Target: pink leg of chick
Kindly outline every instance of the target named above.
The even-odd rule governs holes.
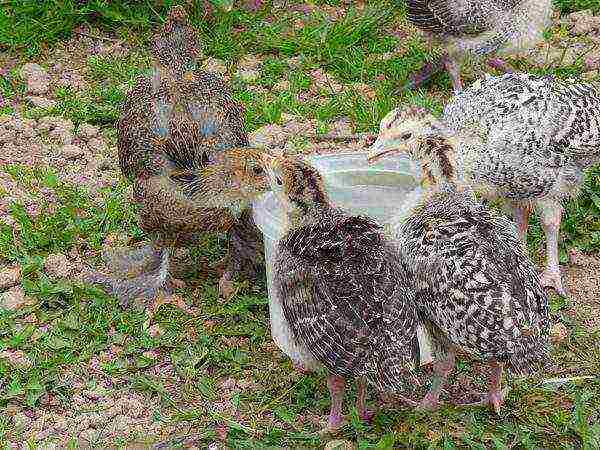
[[[543,202],[538,202],[537,207],[542,228],[546,236],[546,245],[547,261],[545,270],[541,273],[541,281],[544,286],[553,288],[558,294],[564,297],[569,295],[563,286],[559,264],[558,251],[558,238],[560,227],[562,211],[563,209],[560,203],[556,201],[545,201]]]
[[[365,378],[356,378],[357,396],[357,403],[356,403],[358,415],[360,419],[366,422],[370,422],[375,415],[376,411],[368,409],[366,405],[366,395],[367,391],[366,388],[367,384]]]
[[[344,425],[345,419],[342,413],[343,403],[345,392],[345,381],[343,378],[333,374],[329,374],[327,378],[327,385],[329,389],[331,397],[331,406],[326,427],[321,432],[321,434],[334,434]]]
[[[433,367],[435,373],[432,382],[431,388],[420,402],[417,410],[426,411],[434,411],[438,409],[440,404],[439,398],[441,391],[449,376],[455,366],[455,354],[454,350],[449,350],[445,359],[435,362]]]

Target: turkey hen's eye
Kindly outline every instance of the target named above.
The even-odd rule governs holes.
[[[409,132],[408,132],[401,134],[400,137],[402,140],[407,140],[411,138],[412,134]]]
[[[283,184],[283,183],[280,177],[276,177],[276,181],[277,185],[282,186]]]

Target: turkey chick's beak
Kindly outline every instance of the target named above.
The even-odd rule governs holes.
[[[183,79],[188,82],[190,82],[194,81],[195,77],[194,72],[190,70],[186,71],[185,71],[183,75]]]
[[[407,152],[408,148],[406,145],[393,140],[388,139],[386,135],[380,134],[375,142],[369,147],[369,151],[367,155],[367,161],[370,165],[387,156],[395,155]]]

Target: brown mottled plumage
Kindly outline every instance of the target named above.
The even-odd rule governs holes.
[[[442,387],[454,365],[456,351],[460,350],[489,363],[493,368],[488,394],[481,403],[489,403],[498,412],[505,395],[500,389],[502,370],[504,366],[521,375],[548,363],[548,298],[535,267],[517,234],[515,225],[509,220],[477,202],[470,187],[464,184],[455,169],[453,149],[444,139],[433,137],[415,137],[408,131],[399,134],[396,151],[408,153],[410,157],[421,163],[426,188],[420,203],[402,217],[398,217],[392,228],[402,253],[415,273],[416,302],[420,319],[425,325],[432,339],[436,361],[434,367],[436,374],[430,390],[420,404],[423,409],[436,409]],[[371,163],[388,152],[377,142],[369,156]]]
[[[381,227],[367,217],[351,216],[332,206],[324,189],[322,178],[314,168],[298,158],[276,158],[268,168],[272,189],[280,195],[286,211],[287,230],[278,244],[274,267],[274,287],[281,301],[285,320],[289,323],[294,339],[329,370],[328,385],[333,400],[326,430],[332,431],[338,428],[343,421],[341,413],[346,378],[357,378],[358,399],[357,406],[360,417],[367,420],[372,416],[365,408],[365,380],[371,382],[381,391],[392,393],[403,392],[414,379],[411,374],[418,347],[416,332],[416,317],[410,271],[394,246],[384,238]]]
[[[201,54],[195,31],[187,25],[185,9],[176,5],[170,11],[162,30],[153,40],[154,69],[151,77],[140,77],[128,95],[117,124],[119,162],[123,174],[133,182],[135,200],[141,206],[139,215],[141,228],[151,237],[156,256],[161,255],[160,271],[155,277],[161,288],[168,290],[169,252],[172,247],[192,244],[202,231],[228,231],[230,242],[229,264],[220,281],[220,291],[226,296],[230,295],[232,277],[243,269],[252,273],[262,258],[262,238],[253,223],[248,208],[248,201],[264,188],[260,150],[247,148],[249,144],[244,128],[242,108],[233,98],[226,83],[214,75],[196,70],[196,60]],[[129,290],[116,287],[113,292],[122,293],[121,300],[126,303]],[[129,262],[137,260],[134,254]],[[128,266],[126,260],[119,266]]]
[[[115,278],[96,273],[91,274],[87,281],[100,284],[124,302],[134,298],[153,298],[170,293],[169,256],[173,248],[195,242],[199,233],[208,231],[230,232],[230,252],[235,254],[236,246],[240,247],[250,245],[250,251],[259,254],[263,249],[248,238],[253,229],[247,230],[237,217],[249,213],[245,205],[251,200],[268,189],[267,179],[261,165],[265,153],[261,150],[246,147],[229,149],[218,155],[212,164],[198,170],[197,175],[202,184],[195,189],[192,182],[182,186],[175,185],[173,178],[182,174],[178,171],[154,176],[136,182],[135,193],[142,206],[140,213],[140,227],[153,237],[152,245],[123,252],[115,251],[104,255],[108,266],[120,276]],[[235,269],[242,269],[241,265]]]

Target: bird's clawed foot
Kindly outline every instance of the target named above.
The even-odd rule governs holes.
[[[428,392],[420,402],[416,406],[417,411],[422,412],[432,412],[437,411],[440,407],[440,402],[438,396],[429,392]]]
[[[456,406],[463,406],[467,407],[476,406],[484,406],[488,405],[499,415],[502,406],[507,395],[511,388],[507,387],[502,390],[498,389],[493,389],[486,393],[480,393],[482,399],[478,401],[474,402],[466,403],[455,403]]]
[[[541,283],[544,287],[548,287],[554,289],[557,294],[563,297],[568,297],[568,292],[563,285],[560,269],[553,270],[547,268],[541,273],[540,278]]]
[[[301,362],[294,360],[293,359],[292,364],[293,368],[298,372],[305,375],[313,372],[313,370],[306,368]]]
[[[347,423],[347,420],[345,416],[340,414],[335,415],[331,414],[328,417],[326,424],[318,433],[321,437],[323,437],[337,434]]]

